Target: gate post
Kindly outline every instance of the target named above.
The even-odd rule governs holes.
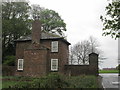
[[[99,75],[99,73],[98,69],[99,71],[98,66],[98,54],[94,53],[90,53],[92,54],[89,54],[89,58],[90,68],[91,74],[98,75]]]

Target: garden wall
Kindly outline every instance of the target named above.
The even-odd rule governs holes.
[[[15,66],[2,66],[2,76],[14,76],[15,70]]]
[[[99,74],[98,71],[98,54],[94,53],[90,53],[92,54],[89,54],[89,65],[65,65],[65,74],[71,76],[84,75],[98,75]]]

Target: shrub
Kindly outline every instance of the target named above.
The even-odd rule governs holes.
[[[9,87],[10,88],[30,88],[31,84],[31,82],[24,82],[26,81],[17,83],[13,86]]]
[[[50,73],[49,75],[38,78],[34,78],[26,77],[28,78],[22,77],[18,77],[19,79],[18,83],[13,86],[13,88],[98,88],[98,86],[97,77],[95,76],[88,76],[84,75],[80,76],[72,76],[70,77],[66,76],[56,73]],[[31,81],[26,81],[29,80]],[[24,79],[24,83],[23,81]]]
[[[70,88],[97,88],[98,87],[97,82],[97,78],[94,76],[89,76],[84,75],[80,76],[74,76],[73,78],[73,76],[68,79],[68,82],[70,82]]]
[[[15,56],[6,56],[4,62],[3,63],[4,65],[13,66],[15,65]]]
[[[56,73],[52,73],[48,75],[40,78],[36,78],[32,81],[28,82],[23,82],[25,83],[22,82],[16,84],[11,88],[64,88],[68,87],[69,84],[68,83],[64,78],[64,76]],[[21,81],[21,79],[19,80]]]
[[[64,76],[57,73],[50,73],[50,74],[44,77],[37,79],[33,82],[33,87],[42,88],[63,88],[67,87],[68,83],[65,81]]]

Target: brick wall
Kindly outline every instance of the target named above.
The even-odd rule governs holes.
[[[88,75],[98,75],[99,74],[98,71],[98,55],[94,53],[91,53],[89,56],[89,63],[90,61],[89,65],[65,65],[65,74],[68,75],[74,76],[81,75],[85,75],[83,74]]]
[[[33,43],[32,48],[36,48],[36,49],[40,48],[40,44],[41,32],[41,24],[39,20],[35,20],[32,24],[32,45]]]
[[[58,59],[58,65],[59,63],[58,67],[59,65],[58,69],[58,72],[63,73],[64,73],[64,65],[68,64],[68,58],[69,52],[68,54],[69,50],[68,48],[69,46],[61,40],[57,40],[58,42],[58,52],[51,52],[51,42],[55,40],[41,40],[41,45],[42,45],[50,49],[50,53],[49,51],[50,55],[50,57],[48,61],[48,66],[49,64],[48,68],[48,72],[51,72],[51,59]]]
[[[35,76],[33,77],[38,76],[42,76],[47,74],[47,62],[49,57],[48,53],[48,49],[44,48],[40,49],[29,49],[24,51],[24,67],[23,71],[18,71],[17,70],[16,75],[20,76],[18,75],[23,76]]]
[[[2,75],[5,76],[14,76],[15,74],[15,66],[2,66]]]

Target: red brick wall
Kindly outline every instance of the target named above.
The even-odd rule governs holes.
[[[23,72],[16,72],[16,75],[31,76],[40,76],[45,75],[51,72],[51,59],[57,59],[59,60],[58,64],[59,62],[58,72],[60,73],[70,75],[68,74],[75,75],[87,74],[94,75],[98,75],[98,55],[94,53],[90,54],[89,57],[90,65],[68,65],[68,53],[69,55],[68,51],[69,53],[68,45],[64,42],[61,40],[57,40],[59,41],[58,44],[59,49],[58,52],[51,52],[51,44],[52,40],[41,40],[41,49],[33,49],[25,50],[27,48],[30,47],[31,43],[32,42],[21,42],[17,43],[16,56],[16,61],[20,58],[24,58],[24,68]],[[48,51],[48,49],[44,49],[44,47],[50,48],[49,49]],[[37,53],[35,54],[32,53]],[[24,53],[24,49],[25,51]]]
[[[60,40],[58,40],[58,52],[51,52],[51,42],[54,40],[44,40],[40,42],[43,43],[41,44],[48,48],[50,49],[50,55],[49,64],[48,71],[51,72],[51,59],[58,59],[58,72],[63,73],[64,73],[64,65],[68,64],[68,53],[69,55],[68,51],[69,53],[68,45],[62,41]]]
[[[41,24],[39,20],[35,20],[32,25],[32,42],[35,43],[39,44],[40,43],[41,33]]]
[[[17,42],[16,45],[16,59],[20,59],[24,58],[24,49],[26,49],[31,45],[31,41],[26,41],[28,42]]]
[[[68,53],[69,55],[68,51],[69,53],[68,45],[64,42],[62,40],[58,40],[58,50],[59,48],[58,52],[51,52],[51,44],[52,40],[41,40],[41,48],[42,48],[46,47],[50,49],[48,50],[43,50],[41,49],[37,51],[33,50],[35,49],[27,50],[24,49],[30,48],[28,47],[31,47],[31,43],[30,41],[28,42],[21,42],[17,43],[16,52],[16,64],[17,66],[17,61],[18,59],[22,59],[23,57],[24,61],[24,68],[23,72],[17,72],[16,75],[23,75],[23,76],[25,75],[30,76],[28,75],[33,76],[35,76],[36,73],[37,77],[39,75],[43,75],[48,73],[51,72],[51,59],[56,59],[60,60],[57,62],[59,63],[58,72],[63,73],[63,75],[65,71],[64,70],[64,65],[68,64]],[[31,53],[32,51],[37,53],[38,54],[33,57]],[[34,67],[35,64],[39,66],[36,66]],[[43,64],[44,62],[44,65],[39,65],[41,64]],[[25,51],[24,53],[24,50],[25,50]],[[16,68],[17,70],[17,67]]]
[[[66,75],[70,75],[74,76],[86,74],[84,75],[98,75],[99,74],[98,69],[98,55],[94,53],[93,53],[89,55],[89,60],[90,64],[88,65],[65,65],[65,73]]]
[[[47,74],[47,58],[49,57],[48,54],[48,50],[46,49],[27,49],[29,50],[25,50],[24,53],[24,68],[23,69],[25,70],[21,71],[19,71],[15,74],[17,75],[26,76],[35,76],[33,77],[38,76],[42,76]]]

